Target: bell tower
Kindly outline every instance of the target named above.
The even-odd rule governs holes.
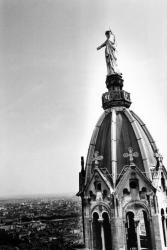
[[[166,186],[167,178],[167,171],[163,164],[163,160],[153,139],[145,124],[134,112],[129,109],[131,104],[130,94],[123,89],[123,78],[117,66],[117,60],[115,54],[115,37],[111,31],[106,31],[105,34],[107,39],[98,49],[105,47],[105,54],[107,69],[106,83],[107,91],[102,96],[102,106],[104,110],[97,123],[94,130],[90,142],[86,162],[81,157],[81,170],[79,174],[79,191],[77,195],[81,197],[82,204],[83,234],[86,250],[163,250],[167,249],[167,190]],[[110,39],[113,35],[113,40]]]

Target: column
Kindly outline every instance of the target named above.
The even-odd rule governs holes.
[[[90,233],[89,234],[90,240],[89,245],[90,243],[90,249],[93,249],[93,233],[92,224],[92,220],[93,219],[89,218],[89,225]]]
[[[137,238],[137,249],[140,250],[141,249],[140,236],[139,223],[139,221],[135,221],[136,230]]]
[[[104,230],[103,223],[103,219],[99,219],[98,221],[100,222],[101,228],[101,232],[102,246],[102,250],[106,250],[105,247],[105,241]]]

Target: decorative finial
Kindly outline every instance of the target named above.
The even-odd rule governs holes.
[[[131,165],[133,165],[134,164],[133,159],[134,161],[134,157],[138,157],[139,155],[139,153],[137,152],[133,152],[133,148],[131,147],[128,148],[128,153],[124,153],[123,156],[125,158],[129,158],[130,164]]]
[[[96,167],[97,166],[99,165],[99,161],[102,161],[103,160],[103,156],[100,156],[98,151],[95,151],[94,154],[94,158],[93,156],[92,162],[94,162]]]
[[[116,50],[116,47],[115,36],[111,30],[112,29],[108,28],[110,29],[105,32],[105,35],[107,39],[105,42],[98,47],[97,46],[97,50],[101,49],[101,48],[105,47],[105,54],[107,69],[107,76],[115,74],[117,74],[121,75],[121,74],[118,68],[117,63],[117,59],[115,54]],[[111,34],[112,36],[112,40],[110,40]]]
[[[81,171],[84,172],[84,158],[85,157],[81,156]]]
[[[163,158],[161,154],[160,154],[158,150],[154,155],[154,157],[155,157],[157,161],[156,170],[158,171],[160,166],[162,166],[163,162]]]
[[[157,151],[154,155],[157,160],[162,163],[163,159],[163,156]]]

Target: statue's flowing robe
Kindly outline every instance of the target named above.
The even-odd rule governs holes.
[[[105,45],[106,45],[105,52],[106,61],[107,69],[107,75],[116,74],[114,73],[119,73],[119,71],[117,65],[117,59],[115,55],[115,51],[116,51],[114,44],[114,43],[109,40],[106,40]]]

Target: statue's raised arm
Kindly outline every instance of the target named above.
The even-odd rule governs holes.
[[[117,74],[121,74],[120,73],[117,66],[117,59],[115,54],[116,50],[115,41],[115,36],[110,29],[105,32],[106,39],[107,38],[105,42],[98,47],[97,46],[97,50],[101,49],[101,48],[105,47],[105,54],[107,69],[107,75]],[[111,34],[112,36],[112,40],[110,40]]]
[[[99,50],[104,47],[106,46],[106,42],[105,42],[102,44],[98,47],[97,46],[97,50]]]

